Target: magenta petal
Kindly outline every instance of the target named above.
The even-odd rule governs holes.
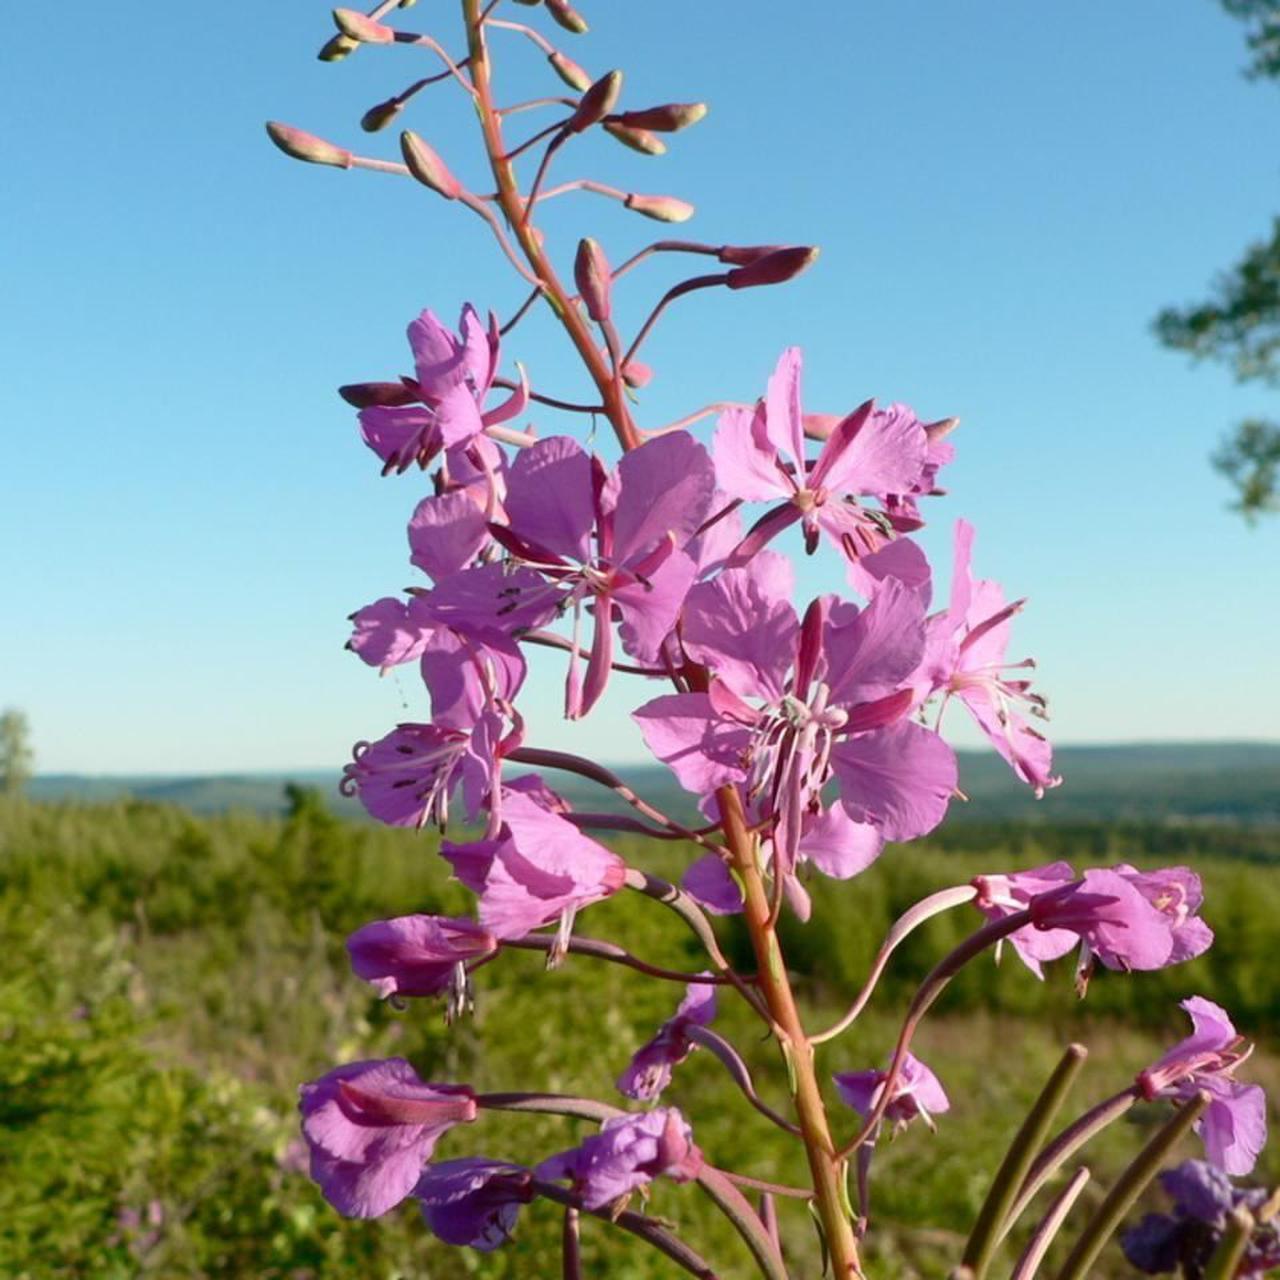
[[[436,624],[430,615],[415,607],[415,599],[406,602],[394,597],[384,597],[352,614],[354,630],[346,646],[368,664],[384,671],[420,656]]]
[[[1266,1095],[1260,1086],[1241,1084],[1233,1080],[1205,1081],[1205,1086],[1212,1095],[1212,1100],[1197,1124],[1197,1130],[1204,1143],[1207,1157],[1212,1163],[1230,1175],[1239,1176],[1250,1174],[1266,1141],[1267,1123]]]
[[[721,858],[712,852],[696,860],[685,872],[681,881],[681,887],[701,906],[714,915],[730,915],[742,913],[744,903],[741,890]]]
[[[885,840],[872,824],[856,822],[840,804],[835,804],[804,828],[799,845],[800,856],[810,861],[824,874],[842,880],[851,878],[866,869],[881,854]]]
[[[684,788],[696,795],[708,795],[721,786],[746,779],[742,759],[751,738],[748,731],[735,724],[725,722],[716,713],[706,693],[668,695],[652,700],[633,713],[649,751],[671,768]]]
[[[848,705],[874,701],[891,693],[916,670],[924,654],[924,601],[920,593],[894,578],[887,578],[873,596],[869,605],[846,623],[837,624],[845,615],[845,609],[833,614],[833,621],[827,625],[823,648],[828,660],[827,678],[833,704]]]
[[[448,389],[435,405],[435,418],[444,446],[451,447],[460,444],[479,434],[485,426],[473,390],[465,384]]]
[[[372,406],[361,411],[358,420],[363,441],[386,463],[384,470],[395,469],[403,471],[422,455],[437,452],[441,444],[431,413],[421,406],[390,407],[386,406]]]
[[[408,534],[411,551],[411,563],[420,568],[436,582],[466,567],[489,540],[488,525],[485,514],[463,490],[423,499],[418,505],[409,521]]]
[[[715,489],[715,472],[704,447],[686,431],[676,431],[658,437],[623,455],[616,471],[616,506],[613,513],[613,560],[619,564],[632,564],[652,551],[659,541],[670,536],[678,548],[688,542],[706,518]]]
[[[895,578],[918,591],[927,609],[932,595],[932,577],[929,563],[921,547],[909,538],[901,537],[893,540],[877,552],[849,561],[847,568],[848,582],[864,597],[871,597],[886,578]]]
[[[874,824],[888,841],[909,840],[931,831],[942,820],[957,783],[957,766],[953,750],[936,734],[912,722],[906,722],[839,741],[832,751],[833,766],[840,781],[841,799],[855,820]]]
[[[770,702],[781,697],[786,674],[795,654],[799,624],[790,602],[793,580],[791,560],[777,553],[764,550],[743,568],[726,570],[715,579],[692,588],[685,603],[681,635],[690,658],[706,665],[740,697],[758,697]]]
[[[427,1157],[417,1148],[409,1147],[393,1153],[374,1164],[337,1160],[316,1149],[311,1150],[309,1173],[330,1204],[345,1217],[363,1219],[379,1218],[405,1200],[412,1192],[420,1176]]]
[[[776,451],[803,470],[806,452],[800,383],[802,367],[802,353],[798,347],[788,347],[782,354],[775,369],[768,382],[765,399],[765,430]]]
[[[697,570],[695,562],[682,551],[675,551],[643,582],[631,582],[614,588],[613,597],[622,615],[620,634],[624,649],[643,664],[658,661],[664,642],[673,630],[687,593],[693,584]]]
[[[589,456],[573,438],[565,436],[551,436],[520,451],[510,469],[505,506],[511,528],[522,538],[553,553],[581,562],[590,556],[589,535],[594,523],[591,463]]]
[[[765,431],[763,413],[745,408],[730,408],[720,416],[713,441],[713,452],[717,482],[727,495],[746,501],[771,501],[790,498],[795,489],[778,465],[777,450]]]
[[[420,607],[439,622],[461,631],[499,632],[508,634],[543,625],[556,614],[557,597],[538,574],[526,568],[510,569],[500,564],[487,564],[450,575],[420,600]]]
[[[873,411],[859,428],[844,434],[838,426],[824,447],[823,460],[826,464],[823,482],[830,491],[877,495],[905,494],[913,491],[921,480],[926,461],[927,439],[923,425],[904,405],[894,404],[883,410]]]

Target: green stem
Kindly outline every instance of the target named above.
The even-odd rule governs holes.
[[[1235,1277],[1255,1226],[1254,1216],[1243,1206],[1239,1206],[1228,1215],[1226,1231],[1214,1252],[1204,1275],[1204,1280],[1231,1280]]]

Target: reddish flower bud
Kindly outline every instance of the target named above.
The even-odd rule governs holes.
[[[625,364],[622,371],[623,380],[627,386],[636,389],[644,387],[652,380],[653,372],[651,367],[633,358]]]
[[[336,62],[345,58],[359,46],[359,42],[352,40],[348,37],[340,33],[333,36],[321,49],[317,55],[319,60],[327,62]]]
[[[783,283],[796,277],[809,267],[819,254],[818,247],[797,246],[781,249],[763,256],[751,263],[728,272],[725,281],[729,288],[738,289]]]
[[[619,113],[614,119],[625,126],[660,132],[675,132],[696,123],[705,117],[708,109],[706,103],[670,103],[647,109]]]
[[[333,18],[341,34],[358,43],[387,44],[394,42],[395,34],[393,29],[368,17],[364,14],[348,8],[338,8],[333,10]]]
[[[569,132],[576,134],[582,132],[598,123],[611,112],[620,93],[622,82],[622,73],[614,69],[592,84],[582,97],[577,108],[566,125]]]
[[[406,9],[413,6],[418,0],[398,0],[398,7],[402,9]]]
[[[610,311],[611,272],[605,255],[599,244],[591,238],[585,238],[580,241],[574,264],[574,276],[577,288],[589,316],[593,321],[602,322],[609,319]]]
[[[589,28],[586,20],[565,0],[545,0],[546,7],[554,20],[563,28],[575,34],[585,34]]]
[[[629,193],[624,200],[625,207],[659,221],[670,223],[686,222],[695,213],[695,207],[689,203],[674,197],[661,195],[654,196]]]
[[[548,60],[558,76],[565,84],[580,93],[584,93],[590,88],[592,81],[590,74],[578,64],[559,51],[553,51],[549,56]]]
[[[928,440],[932,443],[940,441],[948,435],[959,426],[961,420],[957,417],[949,417],[935,422],[924,424],[924,429]]]
[[[718,260],[723,263],[738,266],[748,265],[767,255],[777,252],[786,246],[778,245],[734,246],[727,245],[719,248],[717,255]]]
[[[652,131],[635,128],[619,123],[615,120],[606,119],[603,123],[604,130],[617,140],[633,150],[648,155],[663,155],[667,150],[666,144]]]
[[[403,103],[393,98],[372,106],[364,115],[361,120],[361,128],[366,132],[372,133],[380,131],[397,118],[403,107]]]
[[[304,131],[274,121],[267,123],[266,128],[271,139],[277,147],[291,157],[307,162],[345,168],[351,168],[352,156],[350,152]]]
[[[402,382],[370,382],[344,385],[338,388],[338,394],[349,404],[358,409],[380,406],[398,407],[418,402],[420,397],[416,391]]]
[[[402,155],[412,175],[421,183],[447,199],[454,200],[461,193],[462,187],[435,151],[413,131],[403,131],[400,138]]]

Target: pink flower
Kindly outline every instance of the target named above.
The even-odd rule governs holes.
[[[1075,873],[1067,862],[1058,861],[1029,871],[1002,874],[980,875],[972,882],[978,892],[973,904],[990,920],[999,920],[1026,909],[1037,896],[1076,881]],[[1063,957],[1079,943],[1079,936],[1069,929],[1043,929],[1029,925],[1011,934],[1007,940],[1034,975],[1043,980],[1042,963]]]
[[[359,418],[363,440],[384,462],[383,473],[405,470],[415,462],[424,467],[441,451],[462,446],[486,429],[520,414],[529,401],[524,382],[501,406],[487,411],[482,407],[498,373],[499,341],[496,319],[491,315],[487,330],[470,304],[463,307],[458,336],[446,329],[429,309],[409,325],[408,335],[415,361],[416,379],[405,379],[405,387],[422,404],[375,404],[361,410]]]
[[[332,1205],[346,1217],[378,1217],[405,1199],[413,1190],[440,1137],[453,1126],[474,1121],[477,1109],[473,1092],[465,1086],[426,1084],[404,1059],[396,1058],[350,1063],[300,1087],[301,1129],[311,1151],[311,1175]]]
[[[918,1117],[931,1129],[935,1128],[932,1117],[950,1110],[949,1099],[935,1074],[920,1060],[908,1052],[905,1056],[894,1087],[892,1096],[883,1114],[898,1130],[902,1128]],[[865,1118],[878,1104],[888,1073],[880,1069],[848,1073],[837,1073],[833,1078],[841,1099]]]
[[[690,1027],[706,1026],[715,1018],[717,1009],[715,987],[707,983],[688,984],[685,995],[674,1016],[662,1024],[655,1036],[637,1051],[617,1084],[619,1091],[626,1096],[637,1100],[652,1101],[659,1097],[671,1080],[673,1068],[683,1062],[695,1047],[688,1034]]]
[[[729,409],[720,419],[714,443],[717,480],[724,491],[745,501],[785,502],[764,515],[743,541],[729,563],[744,564],[785,527],[802,521],[807,550],[814,551],[820,535],[826,536],[852,563],[888,544],[897,527],[916,528],[920,522],[914,515],[904,520],[859,504],[858,497],[918,493],[924,481],[929,443],[924,427],[906,406],[896,405],[878,412],[869,401],[830,430],[815,463],[806,462],[805,418],[800,399],[801,353],[789,347],[780,359],[763,401],[755,410]]]
[[[1196,1125],[1210,1161],[1231,1176],[1251,1173],[1266,1138],[1266,1099],[1262,1087],[1236,1082],[1233,1072],[1249,1055],[1225,1010],[1203,997],[1193,997],[1180,1003],[1192,1020],[1193,1032],[1138,1076],[1136,1081],[1145,1099],[1168,1098],[1185,1103],[1203,1089],[1213,1098]]]
[[[474,1157],[434,1163],[428,1166],[413,1193],[420,1203],[427,1226],[437,1238],[455,1246],[468,1246],[482,1252],[489,1252],[508,1242],[516,1223],[520,1207],[533,1199],[531,1171],[518,1165]]]

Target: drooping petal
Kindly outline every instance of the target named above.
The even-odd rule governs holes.
[[[427,996],[439,994],[449,989],[459,965],[473,965],[497,953],[497,939],[469,918],[420,915],[412,915],[370,922],[349,935],[346,944],[354,973],[374,986],[380,996]]]
[[[406,602],[394,597],[384,597],[352,614],[353,632],[346,646],[366,663],[384,671],[419,657],[437,624],[431,616],[418,607],[415,597]]]
[[[517,1221],[520,1207],[532,1199],[531,1172],[515,1164],[474,1157],[433,1163],[425,1169],[413,1193],[420,1203],[427,1226],[439,1239],[456,1246],[467,1246],[482,1252],[492,1251],[509,1241]]]
[[[424,682],[430,692],[433,723],[446,728],[470,730],[496,701],[510,702],[517,696],[526,672],[525,661],[516,643],[500,633],[466,633],[439,626],[424,647],[420,667]]]
[[[750,741],[750,733],[741,726],[725,720],[717,714],[707,693],[665,695],[651,701],[632,713],[648,748],[657,758],[670,767],[683,787],[695,795],[709,795],[720,786],[745,780],[744,756]]]
[[[362,439],[384,462],[384,474],[392,470],[404,471],[416,461],[433,456],[444,445],[435,427],[433,415],[422,406],[373,406],[360,411],[358,418]]]
[[[841,804],[835,804],[805,826],[799,844],[800,858],[809,860],[824,874],[840,880],[852,878],[870,866],[884,849],[884,838],[876,827],[868,823],[856,822]]]
[[[887,841],[905,841],[930,832],[942,820],[958,780],[955,753],[938,735],[912,722],[904,722],[841,740],[832,749],[832,762],[839,781],[842,802],[855,820],[876,826]]]
[[[1233,1176],[1247,1175],[1252,1172],[1266,1139],[1267,1122],[1265,1093],[1260,1086],[1243,1084],[1227,1079],[1204,1081],[1203,1086],[1211,1093],[1212,1099],[1197,1124],[1197,1131],[1204,1142],[1206,1154],[1211,1163]]]
[[[721,858],[712,852],[697,859],[685,872],[681,881],[681,888],[706,910],[715,915],[731,915],[742,913],[744,902],[741,890]]]
[[[437,582],[465,568],[489,541],[488,522],[485,514],[463,489],[421,500],[409,521],[408,532],[412,563]]]
[[[487,564],[451,574],[419,600],[421,609],[438,622],[464,632],[510,634],[543,625],[556,614],[558,597],[536,572],[523,567],[512,569],[500,564]]]
[[[899,536],[875,553],[847,561],[847,576],[851,586],[867,599],[873,596],[886,578],[896,578],[919,593],[927,610],[932,596],[932,575],[928,560],[920,546],[909,538]]]
[[[678,549],[690,540],[706,518],[715,490],[715,471],[705,448],[686,431],[676,431],[657,437],[623,455],[606,491],[606,501],[613,497],[613,562],[630,566],[649,554],[662,539],[670,537]]]
[[[643,664],[658,661],[664,642],[672,632],[687,594],[696,577],[697,567],[693,559],[682,551],[674,551],[644,580],[618,584],[613,591],[613,598],[621,615],[620,637],[625,650]]]

